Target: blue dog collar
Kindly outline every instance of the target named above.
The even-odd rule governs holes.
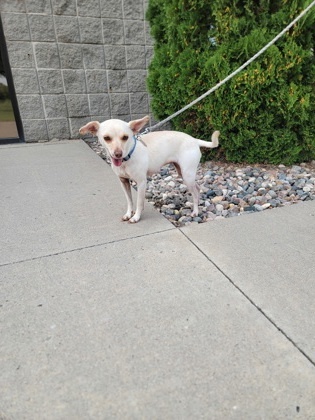
[[[134,140],[134,144],[133,147],[127,156],[123,158],[123,161],[128,161],[131,157],[136,147],[137,140],[136,136],[133,136]]]

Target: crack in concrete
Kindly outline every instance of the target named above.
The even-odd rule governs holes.
[[[218,271],[229,281],[231,285],[241,293],[249,303],[257,309],[267,320],[270,323],[300,352],[311,364],[315,369],[315,362],[295,341],[290,337],[286,333],[272,318],[268,316],[266,312],[254,302],[254,300],[247,295],[224,271],[213,261],[209,258],[207,254],[192,241],[185,233],[182,229],[178,229],[188,240],[201,254],[205,256],[208,261],[215,266]]]

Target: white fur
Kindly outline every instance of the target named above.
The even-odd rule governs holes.
[[[173,131],[160,131],[141,135],[141,141],[137,141],[136,147],[128,161],[123,161],[133,148],[134,142],[133,136],[141,130],[149,120],[149,116],[127,123],[121,120],[113,119],[102,122],[93,121],[87,124],[80,129],[81,134],[91,133],[97,136],[100,143],[106,148],[112,163],[112,169],[120,179],[127,201],[127,212],[122,218],[132,223],[138,222],[144,207],[147,176],[159,171],[162,166],[172,162],[193,196],[193,217],[198,215],[199,189],[195,181],[196,173],[201,156],[200,147],[214,148],[218,146],[219,131],[215,131],[212,135],[212,141],[208,142],[196,139],[184,133]],[[133,213],[133,206],[130,183],[130,178],[137,183],[137,203],[135,215]]]

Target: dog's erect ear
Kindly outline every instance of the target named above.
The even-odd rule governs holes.
[[[149,121],[149,116],[146,116],[141,119],[137,120],[134,120],[129,122],[129,126],[131,129],[135,134],[139,132]]]
[[[97,134],[97,132],[100,126],[100,123],[97,121],[93,121],[91,122],[90,122],[84,126],[80,128],[79,133],[83,135],[87,133],[91,133],[94,136],[98,135]]]

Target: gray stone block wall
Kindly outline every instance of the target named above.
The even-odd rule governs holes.
[[[128,121],[135,118],[139,118],[149,113],[149,97],[146,87],[147,70],[153,51],[148,24],[145,20],[145,12],[148,0],[0,0],[0,10],[14,83],[26,141],[29,142],[56,139],[79,138],[78,129],[89,120],[102,120],[110,118],[118,118]]]

